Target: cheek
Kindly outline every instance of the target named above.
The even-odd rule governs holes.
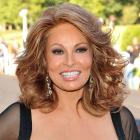
[[[53,71],[53,72],[57,71],[59,67],[60,67],[62,63],[61,59],[57,58],[59,57],[55,57],[53,56],[48,54],[46,58],[47,67],[48,71]]]
[[[86,70],[89,69],[91,70],[92,64],[92,59],[91,55],[87,55],[83,57],[84,58],[79,59],[79,63],[81,64],[82,68]]]

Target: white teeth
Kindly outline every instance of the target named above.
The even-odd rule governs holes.
[[[64,77],[74,77],[80,74],[80,72],[78,71],[74,71],[72,72],[64,72],[60,74]]]

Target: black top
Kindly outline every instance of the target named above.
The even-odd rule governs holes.
[[[136,57],[138,57],[140,52],[140,45],[139,44],[137,45],[133,45],[135,48],[137,52]]]
[[[130,54],[130,58],[129,62],[132,64],[133,64],[136,57],[135,52],[126,51]]]
[[[31,135],[32,131],[32,125],[31,114],[31,110],[25,107],[26,106],[22,103],[16,102],[8,107],[5,111],[0,114],[0,140],[30,140]],[[125,107],[123,107],[120,112],[116,113],[111,113],[111,117],[119,140],[139,140],[138,132],[136,124],[133,116],[131,112]]]

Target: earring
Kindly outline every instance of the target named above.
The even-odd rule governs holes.
[[[92,73],[90,73],[89,82],[89,91],[90,93],[92,88],[93,82]]]
[[[47,92],[47,96],[51,96],[52,94],[52,92],[49,81],[49,74],[47,72],[47,77],[46,77],[48,89]]]

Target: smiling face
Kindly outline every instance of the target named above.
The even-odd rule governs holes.
[[[46,56],[47,69],[50,77],[53,82],[55,87],[65,91],[75,91],[84,88],[84,86],[88,80],[89,78],[90,73],[92,64],[92,55],[90,46],[88,42],[82,33],[74,26],[70,24],[66,23],[58,26],[51,30],[47,41],[45,56]]]

